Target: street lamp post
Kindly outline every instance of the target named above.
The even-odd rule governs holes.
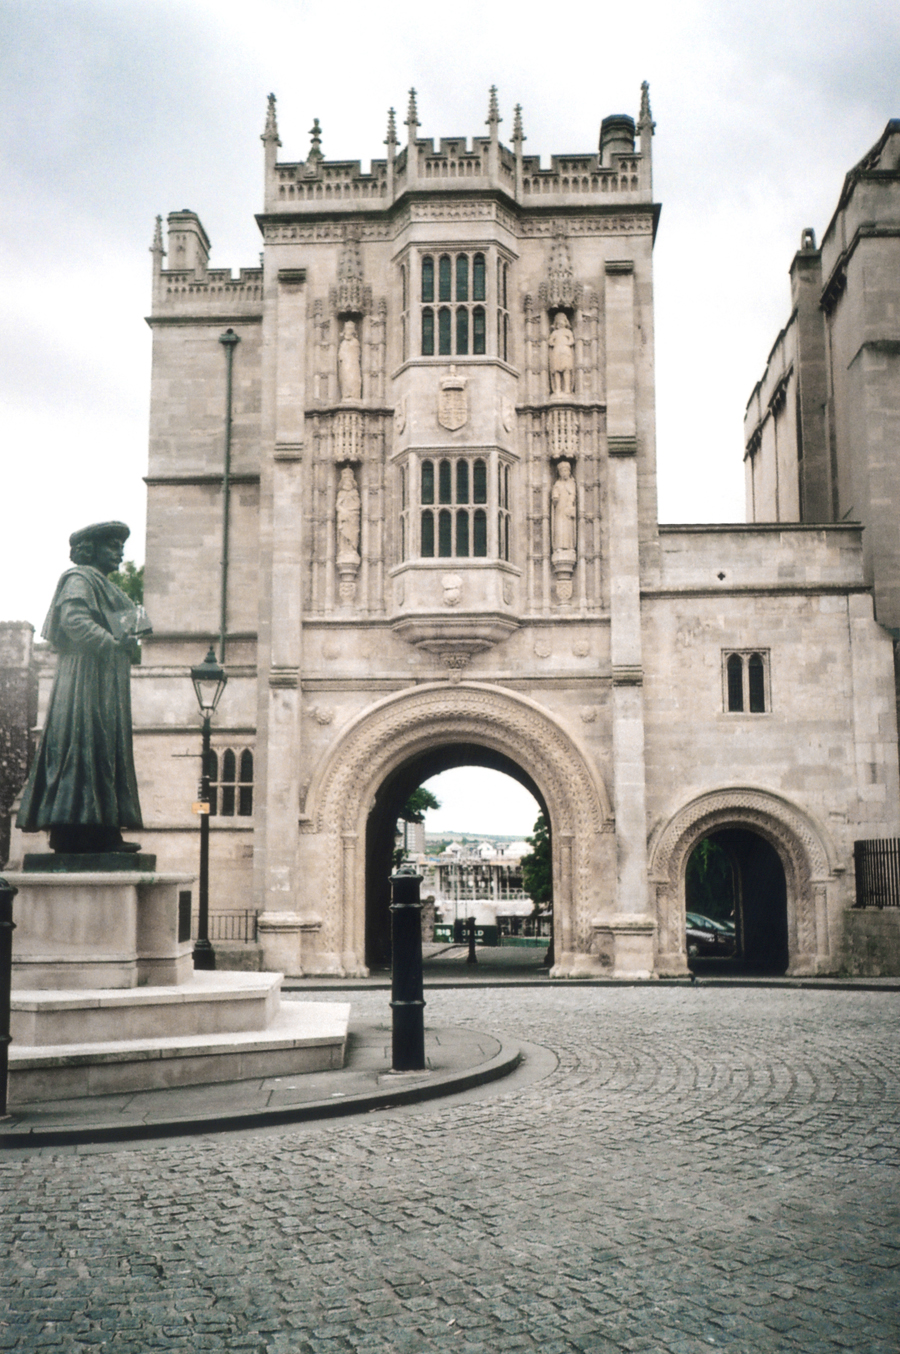
[[[210,748],[211,720],[227,682],[227,676],[216,660],[214,649],[211,645],[203,663],[191,668],[191,676],[202,717],[202,738],[200,800],[197,810],[200,815],[200,847],[198,936],[193,952],[193,967],[198,970],[215,970],[215,955],[208,936],[208,901],[210,788]]]

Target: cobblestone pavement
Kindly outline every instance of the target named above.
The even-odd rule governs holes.
[[[0,1164],[4,1225],[0,1350],[248,1351],[252,1354],[540,1350],[542,1354],[620,1351],[896,1351],[899,1264],[897,1125],[900,995],[892,992],[634,987],[480,990],[426,992],[430,1020],[514,1035],[555,1051],[545,1076],[497,1084],[452,1100],[312,1125],[148,1145],[10,1153]],[[384,992],[353,995],[355,1018],[373,1020],[383,1015]]]

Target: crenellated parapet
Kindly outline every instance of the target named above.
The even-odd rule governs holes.
[[[496,88],[491,88],[486,136],[428,138],[418,137],[419,121],[415,91],[410,91],[407,144],[399,147],[394,109],[390,110],[386,142],[388,159],[372,161],[367,172],[359,161],[328,161],[320,149],[322,132],[317,119],[307,160],[281,164],[274,159],[276,132],[271,97],[266,135],[266,213],[318,213],[325,207],[339,211],[391,206],[407,192],[418,190],[457,192],[461,189],[501,192],[525,206],[538,197],[555,205],[575,205],[613,195],[634,204],[652,200],[651,141],[654,124],[650,117],[647,87],[642,88],[641,110],[637,123],[628,115],[613,115],[603,120],[597,153],[552,156],[548,167],[542,167],[539,156],[522,156],[524,137],[521,105],[515,107],[511,149],[499,141],[500,116]]]

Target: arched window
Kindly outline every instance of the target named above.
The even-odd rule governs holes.
[[[424,558],[433,558],[435,553],[434,530],[434,514],[430,509],[422,512],[421,525],[421,553]]]
[[[456,498],[457,504],[467,504],[469,501],[469,463],[465,458],[461,458],[457,461],[456,468],[457,489]]]
[[[467,511],[461,510],[456,513],[456,548],[455,553],[457,557],[467,557],[469,553],[469,515]]]
[[[748,673],[749,709],[751,713],[762,713],[765,709],[765,673],[763,659],[759,652],[750,654],[747,664]]]
[[[727,659],[728,707],[729,712],[739,712],[743,710],[743,661],[741,655],[733,653]]]
[[[253,754],[248,748],[241,752],[240,765],[238,811],[239,816],[251,816],[253,811]]]
[[[449,510],[444,509],[439,512],[438,529],[439,527],[438,552],[439,557],[452,557],[452,518]]]
[[[468,293],[469,263],[468,256],[464,254],[459,254],[456,260],[456,300],[459,302],[465,302],[469,300]]]
[[[431,303],[434,299],[434,260],[429,256],[422,258],[421,285],[421,299],[423,303]]]
[[[431,460],[427,460],[422,463],[421,472],[421,500],[423,504],[434,504],[434,465]]]
[[[235,806],[236,757],[232,749],[227,749],[223,754],[220,786],[221,802],[220,812],[222,816],[234,816]]]
[[[769,655],[765,650],[727,652],[723,653],[726,696],[726,708],[728,712],[759,714],[766,713],[767,703]]]
[[[451,313],[449,308],[445,307],[438,311],[438,349],[439,355],[451,355]]]
[[[452,503],[452,469],[451,462],[447,459],[440,461],[439,468],[439,502],[442,504],[448,504]]]
[[[425,307],[422,312],[422,356],[434,356],[434,311],[429,307]]]
[[[458,306],[456,312],[456,355],[468,355],[469,349],[469,313],[466,306]]]
[[[478,253],[474,256],[473,263],[473,300],[478,301],[485,301],[485,255]]]
[[[487,515],[483,509],[479,509],[474,512],[473,519],[473,556],[483,558],[487,556]]]
[[[486,462],[482,459],[476,459],[473,466],[473,500],[475,504],[487,502],[487,469]]]
[[[439,260],[438,293],[438,300],[442,302],[448,302],[452,299],[451,294],[451,258],[447,255],[442,255]]]
[[[486,328],[484,307],[476,306],[473,310],[473,355],[484,355],[486,351]]]

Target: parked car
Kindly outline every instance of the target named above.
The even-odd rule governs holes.
[[[712,956],[729,957],[735,952],[735,932],[734,923],[730,921],[720,921],[689,911],[686,915],[686,936],[688,957]]]

